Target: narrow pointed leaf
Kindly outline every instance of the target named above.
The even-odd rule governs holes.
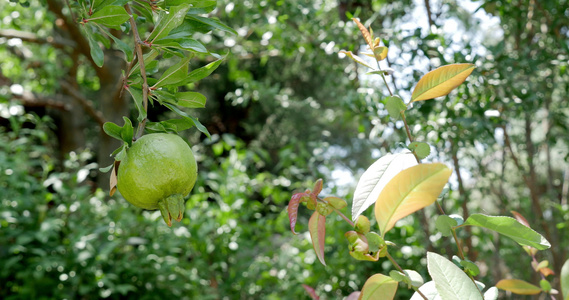
[[[86,28],[85,32],[88,39],[90,49],[90,53],[93,60],[98,67],[102,67],[104,63],[104,53],[98,43],[95,39],[89,28]]]
[[[370,33],[365,27],[358,19],[354,18],[351,19],[356,23],[364,38],[369,47],[372,48],[374,43],[372,35]]]
[[[110,5],[103,8],[95,12],[88,20],[89,21],[95,22],[102,25],[109,26],[115,26],[120,25],[127,21],[130,17],[123,6],[118,6]]]
[[[398,287],[398,283],[390,277],[382,274],[376,274],[367,279],[363,287],[360,295],[359,300],[385,300],[394,299],[394,297]]]
[[[187,11],[190,9],[191,5],[190,3],[186,3],[181,5],[170,7],[169,14],[163,14],[162,17],[157,24],[147,40],[152,41],[162,38],[166,36],[175,28],[182,24],[186,15]]]
[[[569,258],[564,264],[561,270],[560,278],[561,284],[562,299],[565,300],[569,300]]]
[[[407,152],[406,153],[390,154],[385,155],[370,166],[362,175],[357,185],[354,195],[352,207],[352,219],[355,223],[357,219],[365,210],[376,202],[381,192],[391,179],[404,169],[417,165],[417,161],[411,153]]]
[[[176,64],[167,69],[162,75],[158,81],[154,86],[155,88],[160,87],[171,84],[175,84],[182,81],[186,78],[188,70],[188,65],[191,57],[187,57],[182,59]]]
[[[136,107],[138,111],[138,114],[137,121],[140,122],[147,117],[147,113],[145,109],[144,108],[142,96],[142,90],[132,87],[128,87],[127,90],[132,97],[134,101]]]
[[[320,299],[318,295],[316,293],[315,289],[310,286],[306,285],[307,284],[302,284],[302,285],[305,290],[313,300],[318,300]]]
[[[200,123],[197,119],[187,114],[174,105],[167,103],[163,103],[163,105],[170,109],[172,111],[181,116],[187,121],[191,123],[201,132],[205,134],[207,135],[205,136],[211,137],[207,128]]]
[[[515,279],[503,279],[498,282],[495,286],[500,289],[512,292],[512,293],[522,295],[535,295],[541,293],[541,288],[537,286],[527,282],[523,280]]]
[[[349,57],[356,62],[368,68],[373,69],[375,69],[372,67],[360,57],[352,53],[352,51],[348,51],[342,50],[338,53],[342,53]]]
[[[293,234],[297,234],[295,231],[295,227],[297,220],[298,209],[300,202],[301,197],[305,194],[303,193],[297,193],[292,196],[290,201],[288,205],[288,210],[287,208],[290,223],[290,227]]]
[[[540,250],[544,250],[551,247],[550,243],[540,234],[530,228],[525,226],[517,221],[513,218],[504,216],[489,216],[481,214],[470,215],[463,225],[477,226],[487,228],[512,239],[521,245],[530,246]]]
[[[309,221],[309,230],[315,252],[318,258],[323,265],[326,265],[324,258],[324,253],[325,231],[325,222],[326,218],[315,211],[312,215]]]
[[[210,28],[210,30],[215,29],[233,34],[233,35],[237,35],[237,32],[232,28],[215,19],[198,16],[193,15],[186,18],[186,21],[193,21],[198,23],[202,23]]]
[[[435,283],[436,288],[442,300],[453,300],[457,299],[466,300],[481,300],[483,299],[481,294],[477,287],[465,273],[452,262],[440,255],[432,252],[427,252],[427,261],[428,271]]]
[[[447,182],[452,172],[447,166],[441,163],[434,163],[432,164],[422,164],[411,167],[400,172],[387,184],[377,199],[375,206],[375,214],[382,236],[393,227],[396,222],[401,219],[416,211],[434,203],[444,186]]]
[[[512,215],[514,215],[514,217],[518,222],[527,227],[532,227],[529,224],[529,223],[525,217],[524,217],[519,213],[515,211],[511,211]]]
[[[203,94],[196,92],[179,92],[181,93],[176,93],[175,96],[177,100],[177,104],[184,107],[191,108],[201,108],[205,107],[206,99],[206,98]]]
[[[475,67],[473,64],[452,64],[450,65],[442,66],[428,73],[421,78],[417,84],[412,94],[411,100],[412,102],[430,99],[447,95],[449,93],[464,81],[471,74]]]
[[[225,58],[226,57],[222,57],[222,58],[208,64],[207,65],[191,71],[186,78],[186,79],[179,83],[179,85],[183,85],[198,81],[208,76],[222,63]]]
[[[103,125],[103,129],[106,134],[116,139],[121,140],[122,140],[121,134],[122,130],[122,127],[121,127],[116,124],[112,122],[105,122]]]

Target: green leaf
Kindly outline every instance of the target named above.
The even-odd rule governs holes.
[[[144,63],[147,73],[148,71],[150,62],[154,62],[158,63],[153,59],[155,58],[159,55],[159,51],[153,50],[152,50],[148,53],[143,55],[144,59]],[[133,67],[129,73],[128,76],[130,77],[134,74],[138,72],[140,72],[140,66],[138,61]]]
[[[182,119],[173,119],[157,122],[148,122],[146,127],[147,131],[151,133],[160,132],[173,133],[177,133],[195,126],[193,121],[184,118]]]
[[[105,26],[117,26],[122,24],[127,21],[130,17],[126,11],[124,7],[111,5],[112,6],[106,6],[99,10],[94,13],[88,20]]]
[[[192,15],[187,17],[187,20],[191,20],[204,24],[208,25],[211,29],[215,29],[223,31],[230,33],[237,36],[237,32],[233,29],[224,24],[217,20],[212,18],[208,18],[199,16]]]
[[[348,51],[342,50],[338,53],[342,53],[344,54],[356,62],[364,66],[373,70],[374,73],[376,70],[365,62],[362,58],[352,53],[352,51]]]
[[[134,129],[133,128],[132,123],[129,118],[123,116],[123,119],[125,123],[123,127],[121,132],[121,136],[122,140],[128,144],[130,146],[132,145],[132,141],[134,133]]]
[[[179,84],[179,85],[183,85],[198,81],[210,75],[221,63],[226,58],[224,57],[221,58],[200,68],[194,70],[189,73],[185,80],[180,83]]]
[[[327,216],[331,213],[333,212],[333,208],[328,205],[327,204],[322,202],[318,202],[317,204],[316,211],[323,216]]]
[[[325,231],[325,222],[326,218],[316,211],[312,215],[309,221],[309,225],[308,225],[314,249],[317,256],[320,261],[323,265],[326,265],[324,258],[324,253]]]
[[[540,286],[543,291],[547,293],[549,293],[551,291],[552,287],[550,282],[545,279],[541,279],[543,280],[540,280]]]
[[[103,168],[99,168],[99,171],[103,173],[105,173],[109,172],[114,165],[114,163],[108,166]]]
[[[504,216],[489,216],[481,214],[473,214],[466,220],[463,226],[477,226],[486,228],[497,232],[512,239],[521,245],[531,246],[539,250],[544,250],[551,247],[550,243],[541,235],[535,231],[521,224],[513,218]]]
[[[159,79],[154,85],[153,88],[156,88],[171,84],[176,84],[182,81],[186,78],[188,70],[188,65],[191,57],[187,57],[182,59],[176,64],[167,69],[162,75]]]
[[[408,153],[389,154],[385,155],[372,164],[362,175],[358,182],[353,198],[352,211],[352,220],[355,221],[365,210],[376,202],[381,192],[393,177],[403,170],[418,164],[412,153]]]
[[[118,126],[117,124],[110,122],[105,122],[103,125],[103,129],[105,133],[111,137],[116,138],[114,139],[122,140],[121,134],[122,130],[122,127]]]
[[[330,206],[336,209],[340,210],[346,207],[347,206],[347,202],[345,200],[338,197],[325,197],[323,200],[329,203]]]
[[[189,122],[193,123],[194,126],[201,132],[205,134],[207,135],[205,136],[211,137],[206,127],[201,124],[198,120],[188,115],[175,106],[171,104],[167,103],[162,104],[172,111],[183,117],[183,118]]]
[[[360,215],[355,222],[355,230],[359,233],[365,234],[369,232],[370,232],[370,222],[368,218],[362,215]]]
[[[98,43],[94,38],[89,28],[85,28],[84,32],[88,39],[90,49],[90,53],[93,60],[98,67],[102,67],[104,63],[104,53]]]
[[[466,300],[482,300],[482,296],[477,287],[464,272],[453,263],[441,255],[431,252],[427,252],[427,264],[429,273],[435,283],[436,288],[442,300],[453,300],[457,299]]]
[[[147,40],[153,43],[154,41],[167,36],[171,30],[177,27],[183,23],[187,12],[191,8],[191,3],[185,3],[178,6],[174,6],[170,7],[168,14],[162,13],[160,19],[152,32]]]
[[[457,226],[457,221],[454,219],[446,215],[439,215],[436,220],[435,225],[437,229],[443,236],[448,237],[452,235],[452,228],[456,226]]]
[[[170,47],[187,50],[200,53],[209,53],[205,46],[198,41],[192,38],[178,37],[169,36],[165,38],[158,40],[153,43],[154,46]]]
[[[390,96],[385,98],[385,106],[387,110],[389,115],[393,120],[397,120],[401,118],[401,113],[405,111],[407,107],[399,96]]]
[[[434,163],[432,164],[422,164],[411,167],[400,172],[394,177],[389,182],[381,192],[375,204],[375,214],[382,236],[393,227],[396,222],[401,219],[416,211],[434,203],[446,183],[452,172],[447,166],[441,163]]]
[[[569,300],[569,258],[564,264],[562,267],[560,275],[562,298],[564,300]]]
[[[471,64],[452,64],[450,65],[442,66],[424,75],[419,81],[414,89],[411,99],[412,102],[430,99],[447,95],[449,93],[464,81],[472,72],[475,68],[475,65]]]
[[[385,241],[377,233],[373,232],[369,232],[365,233],[365,237],[366,237],[370,253],[371,252],[376,252],[380,250],[380,248],[384,247],[385,245]]]
[[[431,149],[429,144],[422,142],[413,142],[408,145],[408,148],[416,154],[419,158],[419,159],[423,159],[429,156]]]
[[[138,111],[138,115],[137,120],[138,122],[142,122],[147,116],[147,112],[144,108],[143,101],[142,90],[132,87],[130,87],[126,89],[132,97],[134,101],[136,107]]]
[[[132,47],[121,40],[117,38],[113,35],[109,33],[108,36],[110,36],[113,40],[118,49],[124,53],[126,57],[126,61],[129,62],[133,60],[133,55],[134,51]]]
[[[395,294],[397,290],[398,283],[390,277],[382,274],[375,274],[369,278],[365,283],[362,289],[359,300],[385,300],[394,299]]]
[[[465,259],[460,261],[460,265],[464,268],[465,271],[469,273],[473,276],[477,276],[480,272],[479,267],[473,262],[465,258]]]
[[[180,92],[175,94],[175,98],[177,99],[177,104],[184,107],[191,108],[201,108],[205,107],[206,99],[206,98],[203,94],[196,92]]]
[[[535,295],[541,293],[541,288],[525,281],[517,279],[505,279],[498,281],[495,286],[500,289],[504,290],[509,291],[515,294],[526,295]]]

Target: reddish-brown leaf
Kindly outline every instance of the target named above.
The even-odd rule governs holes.
[[[511,212],[515,219],[520,223],[525,226],[529,228],[531,228],[528,221],[521,214],[517,212],[512,210]]]
[[[303,288],[306,290],[310,297],[314,300],[318,300],[320,299],[318,295],[316,293],[315,289],[305,284],[302,284]]]
[[[304,193],[297,193],[292,196],[290,201],[288,205],[288,214],[290,223],[290,227],[293,234],[297,234],[295,231],[295,227],[297,220],[298,208],[301,201],[301,198],[307,194]]]
[[[318,196],[322,190],[323,186],[323,180],[321,179],[319,179],[315,182],[312,193],[314,196]]]
[[[109,181],[110,186],[109,195],[112,196],[113,196],[117,189],[117,184],[118,180],[117,176],[118,172],[118,168],[120,164],[120,161],[116,161],[115,159],[114,164],[111,172],[110,179],[110,183]]]
[[[374,43],[373,38],[371,34],[359,20],[355,18],[352,18],[352,20],[356,23],[364,38],[366,42],[372,50]]]
[[[539,269],[539,271],[546,277],[550,275],[555,275],[554,271],[547,267],[544,268]]]
[[[324,258],[324,253],[325,231],[325,223],[326,217],[321,215],[316,210],[311,217],[309,221],[309,230],[315,252],[318,258],[323,265],[326,265]]]

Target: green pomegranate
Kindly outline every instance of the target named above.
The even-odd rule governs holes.
[[[185,207],[184,197],[188,195],[194,186],[197,176],[197,165],[192,150],[182,138],[175,134],[155,133],[144,135],[133,143],[126,153],[126,158],[122,160],[118,169],[117,182],[118,189],[125,199],[132,204],[138,207],[149,210],[160,209],[162,215],[168,226],[172,226],[172,219],[181,221]]]

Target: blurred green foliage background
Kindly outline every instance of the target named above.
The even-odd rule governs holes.
[[[317,178],[324,178],[324,194],[342,197],[349,203],[359,175],[376,159],[406,141],[400,124],[389,120],[382,101],[386,93],[384,84],[350,61],[339,57],[339,50],[361,51],[363,42],[350,18],[354,16],[368,23],[390,48],[387,65],[396,71],[387,81],[407,101],[414,83],[426,72],[446,63],[473,62],[478,67],[465,83],[445,98],[415,104],[407,116],[414,136],[434,146],[430,161],[442,161],[461,173],[451,178],[449,195],[442,202],[448,212],[510,215],[510,209],[520,212],[553,244],[553,250],[538,254],[541,259],[548,259],[556,272],[567,257],[569,216],[568,114],[569,4],[566,0],[546,1],[370,1],[348,0],[236,1],[218,0],[218,8],[210,13],[238,32],[237,37],[221,31],[196,35],[213,52],[231,51],[226,62],[211,76],[189,87],[209,97],[205,110],[193,112],[212,134],[211,140],[193,130],[181,134],[191,142],[199,164],[199,179],[187,203],[184,221],[169,228],[160,220],[160,213],[136,209],[119,196],[108,197],[108,177],[97,170],[109,161],[107,147],[97,121],[61,88],[61,81],[71,81],[108,119],[114,119],[106,102],[105,82],[115,83],[90,65],[88,59],[62,42],[73,38],[52,4],[60,1],[0,2],[0,223],[0,299],[154,299],[161,298],[198,299],[309,299],[301,284],[312,286],[323,299],[340,299],[361,288],[368,276],[393,269],[389,261],[361,262],[351,259],[343,234],[351,228],[337,216],[327,220],[326,268],[317,261],[307,231],[309,212],[301,207],[296,237],[290,231],[285,207],[292,194],[310,187]],[[469,255],[483,271],[478,279],[489,286],[508,276],[538,283],[529,258],[515,242],[483,231],[473,231],[471,238],[463,232]],[[431,207],[400,222],[387,238],[399,245],[393,255],[403,268],[415,269],[428,279],[424,259],[427,249],[449,255],[456,253],[455,245],[434,229],[435,209]],[[165,118],[168,113],[157,108],[149,112],[151,119]],[[398,298],[407,300],[412,293],[400,287]],[[197,66],[207,62],[208,57],[198,57]],[[114,58],[121,56],[111,49],[105,53]]]

